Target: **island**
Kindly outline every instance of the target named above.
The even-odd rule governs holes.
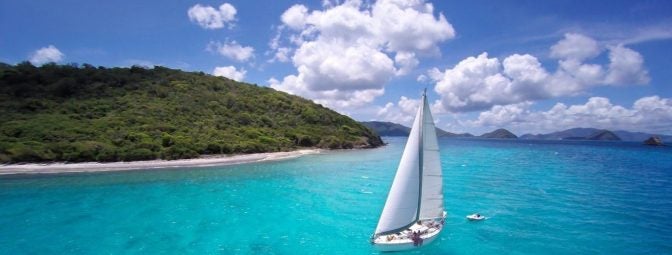
[[[591,140],[608,141],[621,141],[620,137],[608,130],[600,130],[586,137],[587,140]]]
[[[483,138],[502,139],[516,139],[517,137],[516,135],[505,129],[501,128],[491,132],[483,134],[479,137]]]
[[[664,145],[660,137],[656,136],[652,136],[645,140],[644,143],[645,145],[656,146],[662,146]]]
[[[410,132],[411,128],[402,125],[397,123],[380,121],[362,121],[361,124],[368,127],[373,130],[378,134],[382,136],[408,136]],[[473,135],[466,133],[454,133],[443,130],[437,127],[436,130],[437,137],[473,137]]]
[[[195,158],[205,155],[240,154],[289,151],[308,148],[341,149],[378,147],[384,143],[374,131],[348,117],[308,100],[269,88],[209,75],[202,72],[188,72],[157,66],[150,68],[135,66],[128,68],[70,64],[66,65],[46,64],[38,68],[27,61],[13,65],[0,63],[0,163],[49,162],[107,162],[164,159],[169,160]]]
[[[520,137],[521,139],[540,140],[613,140],[618,141],[641,142],[653,136],[658,137],[662,141],[668,141],[672,140],[672,136],[666,135],[643,133],[645,132],[634,132],[621,130],[613,131],[604,129],[588,128],[572,128],[565,130],[543,134],[525,134]]]

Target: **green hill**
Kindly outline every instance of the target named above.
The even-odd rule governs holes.
[[[0,63],[0,163],[59,161],[75,162],[84,161],[126,161],[162,158],[167,159],[191,158],[206,154],[254,153],[292,150],[302,147],[337,148],[352,148],[375,147],[382,144],[380,137],[354,120],[308,100],[270,89],[201,73],[186,72],[160,67],[149,69],[139,67],[119,68],[48,64],[38,68],[25,61],[14,66]]]
[[[366,121],[362,122],[359,122],[363,125],[373,130],[378,134],[382,136],[408,136],[410,132],[410,128],[399,124],[390,122],[372,121]]]

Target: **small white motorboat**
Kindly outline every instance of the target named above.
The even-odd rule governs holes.
[[[475,214],[474,214],[466,216],[467,219],[471,221],[478,221],[486,219],[486,217],[477,213]]]

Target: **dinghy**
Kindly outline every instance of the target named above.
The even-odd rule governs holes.
[[[479,221],[485,219],[485,216],[478,214],[474,214],[466,216],[467,219],[471,221]]]
[[[443,204],[442,175],[439,154],[439,150],[435,126],[426,97],[425,90],[411,130],[394,179],[376,229],[371,239],[371,243],[380,251],[397,251],[413,249],[426,245],[435,240],[443,228],[446,215]]]

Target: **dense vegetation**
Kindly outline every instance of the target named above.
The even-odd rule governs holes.
[[[291,150],[301,147],[340,148],[374,147],[383,144],[378,135],[351,119],[310,101],[265,87],[259,87],[205,74],[185,72],[157,66],[151,69],[134,66],[130,68],[108,68],[89,66],[47,64],[38,68],[25,61],[14,66],[0,63],[0,163],[60,161],[74,162],[85,161],[126,161],[162,158],[167,159],[193,158],[205,154],[221,154],[267,152]]]
[[[395,123],[390,122],[372,121],[364,122],[359,122],[363,125],[373,130],[377,133],[382,136],[408,136],[410,132],[411,128]]]

